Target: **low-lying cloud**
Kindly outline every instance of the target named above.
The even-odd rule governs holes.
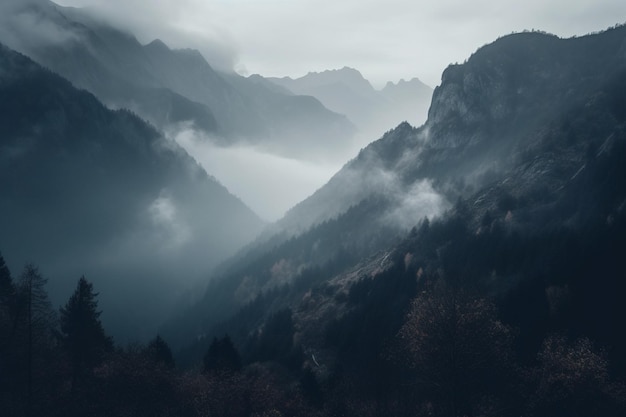
[[[86,7],[92,16],[101,19],[115,27],[131,32],[145,45],[155,39],[161,39],[173,48],[190,48],[199,50],[215,69],[231,72],[238,60],[238,47],[230,29],[225,23],[224,8],[219,3],[196,0],[161,0],[157,2],[148,2],[144,0],[57,0],[56,2],[65,6]]]
[[[431,219],[440,215],[451,206],[445,196],[433,187],[433,181],[428,178],[418,178],[408,183],[402,179],[402,171],[398,169],[384,169],[376,165],[361,167],[350,174],[361,197],[366,198],[371,195],[378,195],[383,197],[390,203],[389,208],[380,220],[386,224],[402,230],[407,230],[419,223],[424,217]]]
[[[337,160],[320,162],[316,162],[277,155],[260,146],[239,143],[228,146],[218,145],[216,140],[188,126],[182,126],[168,134],[202,165],[209,174],[213,176],[251,208],[262,218],[268,221],[276,221],[290,208],[310,195],[328,181],[333,174],[340,168],[342,163]]]
[[[169,250],[181,247],[192,239],[192,235],[190,226],[180,214],[175,202],[164,189],[159,197],[154,200],[148,209],[149,215],[156,229],[162,235],[156,242],[160,242],[164,250]]]
[[[58,0],[60,4],[95,7],[110,19],[138,33],[141,40],[147,42],[157,37],[176,47],[192,47],[200,49],[214,66],[247,68],[246,72],[272,76],[301,76],[308,72],[348,66],[358,68],[377,86],[382,86],[386,81],[418,77],[433,86],[439,83],[441,73],[449,63],[461,62],[480,46],[508,33],[532,28],[552,32],[560,36],[580,35],[622,22],[626,7],[624,0],[582,0],[574,2],[534,0],[493,2],[481,0],[469,3],[461,0],[445,0],[426,2],[399,0],[345,0],[340,3],[333,0],[291,0],[245,1],[163,0],[156,2],[141,0]]]
[[[443,195],[439,193],[433,188],[432,181],[427,179],[417,181],[411,185],[403,192],[394,195],[394,208],[386,214],[385,220],[403,229],[407,229],[416,225],[424,217],[431,219],[442,214],[444,210],[448,209],[450,205]]]
[[[44,48],[47,46],[53,46],[62,45],[78,39],[75,32],[58,24],[54,20],[42,19],[36,12],[23,7],[23,3],[13,0],[9,0],[4,3],[0,4],[0,40],[8,46],[16,50],[24,51],[28,51],[32,48]]]

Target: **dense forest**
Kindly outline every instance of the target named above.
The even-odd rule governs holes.
[[[223,335],[207,336],[196,345],[205,346],[200,355],[184,350],[174,354],[160,334],[144,345],[117,346],[100,324],[97,292],[83,276],[65,305],[55,312],[47,298],[45,274],[29,264],[15,280],[3,261],[0,270],[1,300],[1,407],[5,415],[62,416],[340,416],[426,415],[555,416],[622,415],[626,409],[626,364],[622,355],[626,342],[615,320],[624,316],[623,285],[616,277],[624,272],[619,253],[626,243],[626,219],[620,214],[607,221],[589,222],[576,231],[555,227],[547,231],[518,230],[507,217],[492,213],[480,219],[481,233],[476,233],[472,213],[461,201],[442,220],[422,220],[389,256],[392,267],[350,283],[347,292],[338,292],[320,278],[336,272],[330,267],[302,274],[314,293],[334,294],[334,302],[345,306],[344,313],[319,328],[323,350],[311,354],[296,316],[304,312],[285,307],[273,312],[257,331],[232,337],[225,332],[251,328],[281,295],[302,292],[298,280],[253,299],[221,327]],[[509,199],[502,198],[501,210],[508,210]],[[611,198],[600,187],[598,197]],[[602,165],[604,171],[619,168]]]

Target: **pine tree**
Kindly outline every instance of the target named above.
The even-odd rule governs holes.
[[[161,363],[168,367],[175,367],[175,362],[171,350],[167,343],[158,335],[148,345],[146,350],[149,357],[156,363]]]
[[[221,339],[214,338],[209,348],[204,357],[204,372],[207,373],[214,371],[223,372],[236,372],[241,370],[242,366],[240,356],[232,341],[228,335],[226,335]]]
[[[8,393],[15,382],[13,378],[15,370],[15,362],[13,359],[13,354],[15,349],[13,344],[14,340],[14,330],[17,325],[14,317],[16,296],[15,291],[15,286],[13,282],[9,271],[2,256],[0,254],[0,393]],[[1,402],[4,396],[0,396]]]
[[[12,328],[14,327],[14,316],[16,304],[16,290],[9,270],[1,254],[0,255],[0,340],[3,340],[0,344],[0,349],[4,349],[11,339]]]
[[[93,292],[93,284],[81,277],[74,292],[65,306],[60,309],[60,317],[62,337],[66,350],[70,357],[73,371],[73,379],[74,383],[102,360],[105,353],[112,350],[112,340],[106,336],[99,318],[101,314],[97,309],[97,302],[96,298],[98,294]]]
[[[4,306],[8,299],[14,296],[15,291],[15,287],[9,270],[2,255],[0,253],[0,302]]]
[[[43,355],[52,345],[53,336],[56,324],[56,317],[45,288],[47,281],[33,264],[27,264],[20,278],[17,290],[16,324],[16,332],[19,337],[19,344],[24,347],[23,352],[26,356],[26,403],[30,410],[35,401],[33,397],[35,372],[45,366]]]

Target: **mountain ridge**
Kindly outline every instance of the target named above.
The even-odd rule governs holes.
[[[241,141],[259,144],[275,144],[286,154],[309,142],[316,143],[313,139],[331,137],[323,145],[344,146],[354,131],[351,123],[319,104],[311,104],[309,99],[296,97],[249,82],[245,77],[216,72],[201,54],[194,50],[173,50],[163,43],[142,45],[134,36],[103,22],[86,9],[66,8],[47,1],[5,4],[4,26],[0,33],[1,40],[64,76],[79,87],[90,91],[112,108],[124,107],[131,109],[162,129],[181,122],[193,121],[197,128],[223,141],[222,145]],[[283,117],[285,107],[299,120],[306,122],[310,129],[295,137],[291,117]],[[47,30],[58,36],[38,36]],[[164,111],[163,107],[169,107],[172,111]],[[327,132],[324,126],[332,126]]]
[[[546,332],[545,323],[594,334],[601,342],[623,347],[624,340],[611,331],[595,331],[592,325],[554,323],[544,310],[532,309],[539,303],[553,303],[547,296],[555,286],[574,285],[577,299],[598,306],[598,298],[592,298],[586,273],[596,262],[607,265],[602,283],[617,292],[620,287],[616,274],[624,269],[607,245],[622,231],[626,190],[618,162],[625,154],[625,113],[620,109],[621,93],[626,91],[626,43],[626,26],[588,37],[569,39],[534,33],[506,36],[478,50],[465,64],[448,66],[434,94],[428,121],[418,129],[404,122],[364,149],[315,194],[299,204],[275,225],[275,236],[254,246],[226,266],[185,320],[197,324],[205,333],[229,331],[245,347],[249,332],[261,331],[274,310],[291,309],[298,333],[295,339],[316,345],[301,345],[304,351],[330,363],[352,363],[358,375],[359,364],[349,359],[367,351],[368,332],[349,340],[343,333],[355,333],[368,323],[374,328],[385,324],[371,315],[371,308],[397,323],[402,319],[412,295],[427,282],[445,282],[455,286],[469,286],[496,297],[508,323],[521,328],[520,352],[533,358]],[[567,264],[571,247],[587,247],[586,239],[606,249],[606,254],[594,254],[589,260],[569,261],[580,266],[580,272]],[[202,313],[215,297],[230,306],[230,316],[216,317]],[[594,312],[585,306],[586,322],[598,324],[607,319],[607,308]],[[247,304],[230,297],[245,290],[258,296]],[[389,300],[367,291],[357,293],[357,287],[378,288]],[[284,275],[280,285],[266,286],[280,269]],[[319,338],[334,325],[338,329],[331,340]],[[334,238],[325,239],[322,230],[332,223]],[[542,253],[537,249],[543,239],[554,244]],[[425,207],[438,200],[441,204],[430,215]],[[612,355],[618,369],[624,370],[623,361]],[[379,328],[381,338],[388,341],[389,333]],[[397,217],[404,221],[394,225],[389,219]],[[548,273],[541,265],[554,262]],[[513,308],[519,308],[528,318],[524,319]],[[246,257],[256,260],[246,267]],[[322,247],[327,255],[316,257]],[[502,259],[520,259],[506,264]]]
[[[381,90],[375,89],[363,76],[358,70],[347,67],[339,69],[316,72],[310,72],[306,75],[295,79],[290,77],[276,78],[269,78],[269,80],[298,94],[310,95],[316,97],[328,108],[338,113],[346,115],[359,129],[361,134],[370,136],[381,134],[390,127],[407,120],[416,125],[421,125],[425,120],[432,90],[416,78],[410,81],[396,84],[390,82]]]
[[[52,297],[56,301],[80,274],[86,274],[102,288],[104,305],[120,307],[110,311],[107,322],[115,323],[117,334],[127,338],[134,332],[140,335],[157,325],[176,301],[176,296],[200,274],[253,237],[264,224],[255,214],[206,172],[179,146],[163,137],[157,130],[126,110],[110,111],[89,92],[78,90],[68,81],[24,56],[0,44],[0,127],[1,131],[0,156],[3,181],[0,202],[2,210],[0,245],[7,260],[13,267],[34,258],[54,283]],[[135,308],[132,300],[148,283],[151,289],[146,292],[160,301],[160,307],[155,306],[147,316],[137,315],[135,321],[122,318]],[[189,282],[176,282],[177,269],[186,272]],[[125,281],[126,292],[117,294],[116,288]]]

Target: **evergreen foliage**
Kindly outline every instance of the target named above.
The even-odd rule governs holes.
[[[0,253],[0,303],[5,303],[13,296],[15,291],[15,287],[9,270],[2,255]]]
[[[153,361],[158,364],[162,364],[168,367],[173,368],[175,364],[174,358],[170,348],[166,342],[162,339],[160,335],[158,335],[147,345],[146,350],[147,355],[152,358]]]
[[[205,355],[203,361],[204,367],[203,369],[205,373],[217,372],[220,373],[224,372],[227,373],[240,371],[242,367],[240,355],[229,336],[225,335],[222,339],[214,338]]]
[[[106,336],[100,320],[101,313],[97,308],[97,302],[96,298],[98,294],[93,292],[93,284],[81,277],[74,292],[69,299],[65,306],[60,309],[60,325],[63,343],[70,356],[74,378],[78,378],[85,373],[92,369],[102,361],[105,353],[112,350],[112,340]]]

